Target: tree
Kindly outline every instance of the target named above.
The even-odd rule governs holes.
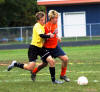
[[[0,0],[0,4],[5,2],[5,0]]]
[[[42,6],[37,6],[37,0],[5,0],[5,2],[0,4],[0,13],[1,11],[0,18],[0,25],[1,27],[8,26],[30,26],[34,24],[36,22],[35,17],[35,13],[38,11],[43,10],[43,12],[45,8],[43,6],[41,7]]]

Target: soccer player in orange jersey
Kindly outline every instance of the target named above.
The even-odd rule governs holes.
[[[49,51],[52,56],[52,57],[57,58],[57,57],[62,61],[61,70],[60,79],[65,80],[67,82],[71,81],[70,80],[66,75],[68,61],[68,57],[60,47],[58,44],[58,40],[60,43],[61,39],[57,36],[58,32],[57,22],[58,20],[58,12],[54,10],[50,10],[48,14],[49,20],[46,24],[45,27],[45,34],[49,34],[50,33],[54,34],[54,37],[52,38],[48,38],[45,40],[44,47],[45,48]],[[32,73],[33,73],[32,81],[33,80],[35,80],[36,76],[37,71],[38,72],[46,66],[47,66],[47,63],[42,63],[40,64],[34,69]]]

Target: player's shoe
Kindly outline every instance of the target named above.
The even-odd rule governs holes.
[[[32,81],[35,81],[36,79],[36,74],[35,74],[31,72],[31,77]]]
[[[70,79],[66,76],[60,76],[60,79],[67,81],[65,82],[70,82]]]
[[[52,84],[60,84],[64,83],[64,81],[60,81],[56,80],[52,82],[54,83]]]
[[[16,61],[12,61],[12,62],[8,67],[8,71],[9,71],[13,68],[15,63],[16,63]]]

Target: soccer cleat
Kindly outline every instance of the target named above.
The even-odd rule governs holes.
[[[70,82],[70,79],[65,76],[60,76],[60,79],[67,81],[65,82]]]
[[[35,81],[36,79],[36,74],[35,74],[31,72],[31,77],[32,81]]]
[[[54,83],[52,84],[60,84],[64,83],[64,81],[60,81],[56,80],[52,82]]]
[[[9,71],[13,68],[15,63],[16,63],[16,61],[12,61],[12,62],[8,67],[8,71]]]

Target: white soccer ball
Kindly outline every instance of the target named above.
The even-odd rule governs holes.
[[[88,84],[88,80],[87,77],[83,76],[82,76],[78,78],[77,83],[79,85],[87,85]]]

